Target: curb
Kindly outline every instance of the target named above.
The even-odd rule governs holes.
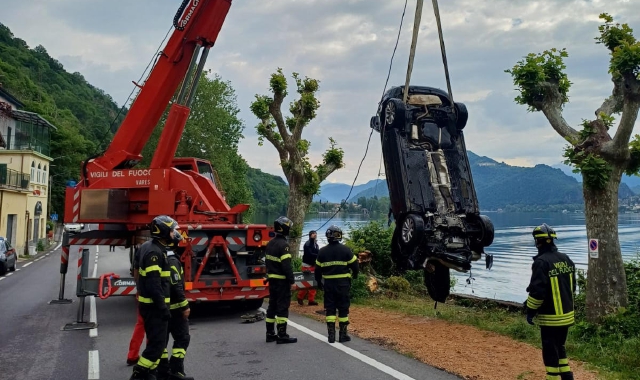
[[[35,255],[27,258],[21,255],[18,256],[17,261],[18,263],[31,261],[38,258],[50,253],[54,251],[57,246],[62,240],[62,236],[63,228],[60,226],[56,226],[56,232],[54,235],[53,244],[52,242],[51,247],[43,251],[39,252]]]

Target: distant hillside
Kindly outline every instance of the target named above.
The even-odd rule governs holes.
[[[342,200],[346,199],[349,194],[351,186],[350,184],[336,183],[327,183],[329,184],[322,185],[320,193],[314,197],[313,201],[318,201],[336,203],[340,203]],[[383,180],[372,180],[362,185],[355,185],[348,199],[356,200],[355,195],[361,192],[369,189],[373,190],[373,189],[379,181],[378,188],[383,188],[386,193],[386,182]]]
[[[259,169],[249,167],[247,171],[247,177],[249,186],[253,194],[254,200],[255,213],[266,214],[286,213],[289,191],[288,186],[281,177],[263,172]]]
[[[574,178],[566,174],[562,170],[541,164],[534,167],[519,167],[497,162],[491,158],[479,156],[469,151],[469,159],[477,193],[482,210],[494,210],[511,206],[538,206],[583,204],[582,185]],[[626,198],[634,194],[628,186],[624,183],[620,185],[619,198]],[[369,188],[351,197],[352,201],[362,197],[373,197],[373,189]],[[385,180],[384,185],[380,184],[376,193],[377,197],[388,196],[388,191]]]
[[[557,168],[561,170],[566,174],[570,176],[576,178],[577,182],[582,182],[582,178],[581,174],[572,172],[573,168],[567,165],[561,163],[559,164],[552,165],[553,168]],[[632,189],[636,188],[640,188],[640,176],[632,175],[633,176],[623,175],[621,183],[624,183]]]

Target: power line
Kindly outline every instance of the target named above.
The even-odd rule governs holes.
[[[382,93],[380,102],[381,103],[387,88],[393,64],[393,60],[397,49],[401,33],[408,0],[405,0],[403,12],[401,18],[400,24],[396,41],[391,58],[388,73]],[[369,147],[371,138],[374,131],[372,128],[368,139],[364,155],[361,161],[352,184],[349,192],[345,200],[345,204],[348,200],[354,187],[359,174],[363,163],[366,157]],[[320,226],[317,230],[321,229],[338,214],[341,210],[342,204],[341,204],[336,211],[325,223]]]

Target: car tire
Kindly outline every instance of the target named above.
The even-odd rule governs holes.
[[[381,124],[383,124],[385,128],[389,128],[404,129],[406,121],[406,110],[405,106],[403,102],[397,99],[389,99],[384,105],[381,116]]]
[[[424,220],[420,216],[413,214],[407,214],[403,220],[400,226],[400,234],[399,239],[402,245],[408,248],[412,248],[418,245],[422,238],[424,234],[425,228]]]
[[[2,263],[1,265],[0,263],[0,276],[2,276],[6,274],[7,273],[7,269],[6,264]]]
[[[457,119],[456,124],[456,128],[459,130],[463,130],[467,123],[468,119],[468,111],[466,105],[463,103],[454,103],[455,105],[456,117]]]
[[[423,272],[424,280],[424,284],[427,289],[429,295],[435,302],[445,303],[450,293],[450,268],[445,266],[437,261],[429,261],[427,264]]]
[[[482,230],[482,236],[480,242],[483,247],[488,247],[493,243],[495,232],[494,226],[490,218],[485,215],[479,215],[480,223]]]
[[[17,259],[14,259],[14,261],[13,266],[9,267],[9,271],[12,272],[14,272],[16,269],[16,263]]]

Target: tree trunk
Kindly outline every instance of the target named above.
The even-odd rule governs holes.
[[[304,194],[294,186],[291,186],[289,193],[287,216],[293,223],[293,228],[290,233],[289,242],[289,249],[293,257],[301,257],[299,253],[302,236],[302,230],[304,223],[306,213],[312,200],[312,196],[308,196]]]
[[[583,192],[585,203],[586,226],[588,239],[598,239],[598,258],[588,258],[586,306],[587,321],[598,324],[600,318],[620,307],[626,307],[628,302],[626,278],[618,234],[618,191],[622,173],[621,168],[613,168],[609,182],[605,188],[601,190],[588,189],[583,183]]]

